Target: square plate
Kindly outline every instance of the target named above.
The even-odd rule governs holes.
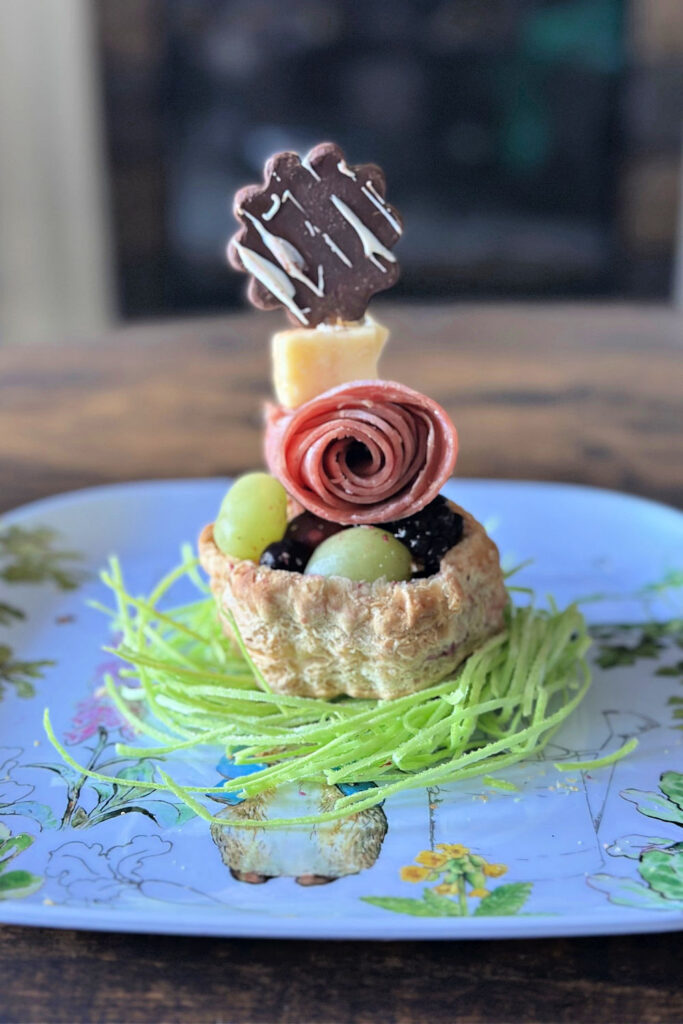
[[[465,480],[451,481],[446,492],[485,524],[500,547],[505,565],[534,558],[518,579],[542,596],[551,593],[560,606],[580,597],[594,634],[594,681],[589,695],[540,756],[500,773],[504,788],[485,778],[400,794],[343,826],[248,833],[253,869],[246,879],[232,868],[244,831],[213,829],[153,783],[157,758],[135,762],[117,755],[114,744],[126,736],[124,725],[101,691],[104,674],[117,668],[100,648],[111,640],[106,618],[86,604],[92,599],[110,603],[97,574],[111,552],[119,555],[131,591],[144,593],[179,560],[179,548],[213,517],[228,484],[226,480],[139,483],[92,489],[38,502],[4,516],[0,532],[0,922],[127,931],[310,938],[469,938],[557,936],[675,929],[683,926],[683,670],[676,587],[681,585],[683,516],[672,509],[625,495],[569,485]],[[121,778],[116,786],[92,781],[66,767],[46,739],[41,722],[48,705],[56,731],[77,760]],[[279,792],[264,814],[306,813],[325,798],[319,786]],[[562,773],[553,764],[609,754],[635,735],[640,745],[628,758],[600,769]],[[199,767],[209,787],[221,778],[221,750],[207,751]],[[149,791],[126,787],[126,778],[150,778]],[[79,552],[80,562],[59,557],[64,550]],[[74,568],[86,570],[83,580],[69,578]]]

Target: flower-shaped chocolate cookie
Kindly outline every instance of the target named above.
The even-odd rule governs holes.
[[[234,213],[243,226],[228,244],[228,258],[235,268],[250,274],[249,300],[261,310],[283,306],[292,322],[306,327],[362,319],[372,295],[393,285],[399,276],[399,266],[391,249],[400,238],[402,226],[399,214],[385,202],[385,178],[380,168],[371,164],[348,166],[340,148],[330,142],[316,146],[303,160],[294,152],[277,153],[265,165],[264,184],[247,186],[235,194]]]

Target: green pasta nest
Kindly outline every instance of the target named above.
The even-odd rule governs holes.
[[[203,746],[217,748],[240,765],[262,765],[261,769],[216,787],[183,786],[157,766],[156,788],[169,790],[207,821],[215,817],[199,797],[233,792],[246,799],[282,784],[312,780],[327,785],[373,783],[377,786],[340,795],[332,812],[304,818],[239,822],[244,827],[274,827],[338,819],[367,808],[402,790],[457,781],[504,769],[541,750],[584,697],[591,682],[585,655],[590,643],[585,621],[576,605],[548,611],[508,604],[505,631],[485,643],[449,678],[429,688],[392,701],[337,698],[328,701],[273,693],[241,644],[232,645],[219,627],[215,604],[197,570],[197,563],[186,550],[182,564],[166,576],[146,598],[129,594],[117,559],[101,577],[115,597],[116,609],[105,609],[123,640],[113,651],[126,665],[121,686],[108,676],[106,690],[124,718],[155,745],[117,745],[118,754],[133,757],[163,757]],[[169,591],[181,580],[190,579],[199,593],[194,603],[169,606]],[[50,739],[68,762],[96,779],[106,777],[78,765],[55,737],[46,711],[45,724]]]

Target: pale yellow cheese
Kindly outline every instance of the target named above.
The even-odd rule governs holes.
[[[278,402],[289,409],[294,408],[337,385],[355,380],[376,378],[378,360],[388,336],[388,330],[367,315],[363,321],[332,326],[322,325],[312,329],[295,327],[275,334],[272,339],[273,382]]]

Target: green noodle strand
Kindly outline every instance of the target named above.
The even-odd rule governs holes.
[[[505,631],[485,643],[447,680],[391,701],[344,698],[322,700],[274,693],[248,653],[233,617],[226,615],[234,637],[224,636],[213,599],[198,574],[196,560],[184,549],[183,563],[166,575],[147,597],[129,594],[118,560],[113,558],[102,578],[114,597],[114,610],[97,605],[124,638],[117,648],[106,648],[126,663],[121,676],[138,684],[117,685],[110,675],[105,681],[106,691],[126,723],[153,743],[117,744],[117,754],[130,759],[182,757],[189,751],[208,746],[239,764],[259,766],[252,774],[225,780],[221,786],[186,786],[156,764],[156,788],[173,794],[206,821],[220,821],[201,799],[236,793],[244,800],[289,783],[316,782],[323,785],[375,782],[376,786],[339,797],[334,808],[322,814],[261,821],[235,820],[235,826],[273,828],[324,823],[363,812],[392,795],[411,789],[481,776],[499,788],[509,788],[489,775],[540,752],[586,694],[591,679],[585,657],[590,642],[583,617],[575,604],[563,610],[507,607]],[[86,777],[115,783],[112,777],[81,766],[56,738],[47,709],[43,721],[48,738],[65,762]],[[168,594],[179,581],[193,584],[199,599],[169,607]],[[593,761],[558,764],[560,771],[608,765],[634,748],[632,742],[613,755]],[[127,785],[149,788],[150,782],[130,779]]]
[[[627,741],[617,750],[600,758],[581,761],[569,762],[562,762],[554,763],[554,766],[557,770],[565,772],[570,771],[576,771],[593,770],[613,764],[617,762],[635,750],[638,746],[638,742],[637,738],[633,737]]]

